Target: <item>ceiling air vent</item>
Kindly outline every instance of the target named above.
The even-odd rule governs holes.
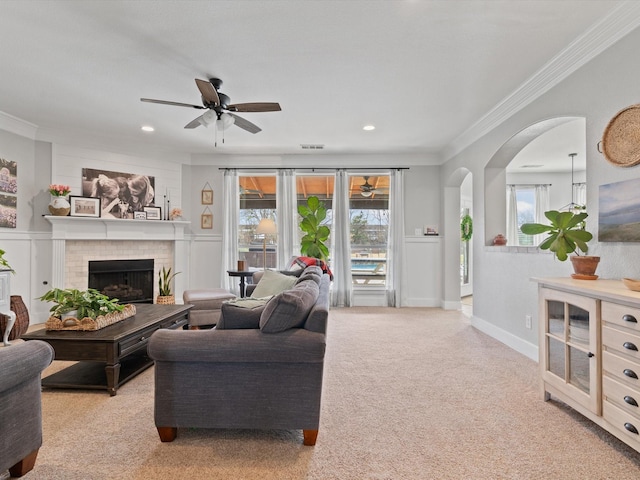
[[[301,144],[301,148],[303,149],[312,150],[321,150],[325,147],[324,146],[323,144]]]

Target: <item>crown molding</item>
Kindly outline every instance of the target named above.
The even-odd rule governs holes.
[[[30,123],[8,114],[0,111],[0,129],[34,140],[36,139],[37,125]]]
[[[640,2],[630,0],[623,3],[577,38],[562,51],[554,57],[518,88],[462,133],[443,149],[442,160],[446,162],[558,84],[571,74],[607,49],[640,25]]]

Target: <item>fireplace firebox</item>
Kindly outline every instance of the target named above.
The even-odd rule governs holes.
[[[126,260],[105,260],[89,261],[88,270],[89,274],[88,283],[89,288],[95,289],[111,298],[117,298],[122,303],[153,303],[153,297],[154,259],[128,259]]]

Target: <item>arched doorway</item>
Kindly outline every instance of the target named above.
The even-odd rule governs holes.
[[[447,309],[461,309],[461,248],[462,244],[460,230],[461,208],[465,202],[468,206],[472,201],[473,195],[470,171],[465,168],[459,168],[453,172],[447,180],[444,189],[444,213],[446,218],[444,232],[444,237],[449,240],[444,242],[443,251],[443,295],[442,308]],[[464,182],[466,186],[464,203],[462,198],[462,186]],[[473,236],[470,242],[470,246],[473,241]],[[470,274],[474,271],[471,267]]]

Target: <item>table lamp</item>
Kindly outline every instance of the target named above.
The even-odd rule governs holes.
[[[273,219],[268,218],[264,218],[260,220],[260,221],[256,229],[256,234],[263,234],[263,269],[266,270],[266,236],[270,234],[277,234],[277,228],[275,223]]]

